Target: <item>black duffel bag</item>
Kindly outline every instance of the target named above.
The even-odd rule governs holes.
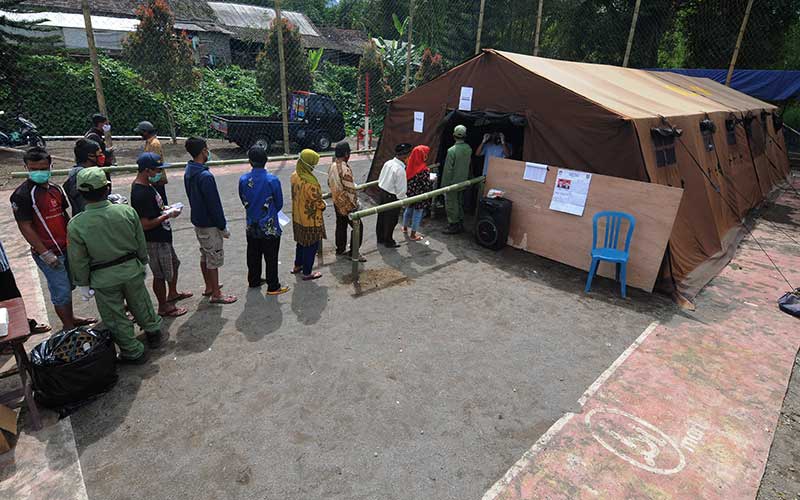
[[[44,406],[58,410],[62,415],[92,400],[112,387],[117,381],[115,348],[109,330],[97,330],[86,326],[58,332],[45,341],[35,346],[31,352],[32,376],[36,401]]]
[[[788,292],[778,299],[778,302],[780,310],[796,317],[800,318],[800,287],[791,292]]]

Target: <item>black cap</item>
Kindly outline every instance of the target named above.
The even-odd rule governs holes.
[[[266,150],[262,146],[254,145],[248,151],[248,158],[252,166],[262,167],[266,164],[268,160],[268,156]]]
[[[350,144],[346,142],[339,142],[335,147],[335,158],[343,158],[349,156],[351,152]]]
[[[410,154],[413,148],[412,144],[406,143],[400,143],[402,144],[398,144],[395,148],[395,154],[401,156]]]
[[[92,115],[91,120],[93,124],[103,123],[107,121],[107,117],[104,115],[100,113],[96,113]]]
[[[151,122],[147,121],[141,121],[134,130],[134,132],[140,134],[143,132],[147,133],[151,133],[155,132],[155,128]]]

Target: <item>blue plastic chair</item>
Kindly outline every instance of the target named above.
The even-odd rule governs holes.
[[[592,281],[597,269],[598,264],[602,260],[616,264],[616,279],[621,282],[621,297],[626,298],[626,268],[629,255],[630,244],[635,224],[635,218],[631,215],[622,212],[604,211],[593,215],[593,234],[591,256],[592,260],[585,288],[587,294],[590,290]],[[618,242],[622,224],[624,220],[628,220],[628,227],[623,250],[618,249]],[[602,246],[598,247],[598,223],[601,218],[605,220],[605,232]]]

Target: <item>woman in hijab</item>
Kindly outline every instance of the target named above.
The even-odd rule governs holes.
[[[408,160],[406,170],[407,186],[407,197],[415,196],[429,192],[432,188],[432,184],[430,178],[430,171],[426,165],[426,161],[429,154],[430,148],[424,145],[419,145],[414,148],[411,153]],[[408,233],[408,226],[411,226],[410,240],[419,241],[423,239],[421,235],[417,233],[425,210],[430,208],[431,202],[429,199],[406,207],[403,216],[403,233]]]
[[[296,254],[292,275],[302,271],[303,280],[314,280],[323,276],[318,272],[312,273],[312,269],[320,241],[326,236],[323,218],[323,214],[326,204],[323,200],[319,182],[313,174],[313,170],[319,161],[319,154],[310,149],[304,149],[300,154],[295,171],[291,177],[293,230],[296,243]]]

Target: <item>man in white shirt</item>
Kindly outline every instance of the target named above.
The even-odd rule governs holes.
[[[378,186],[380,191],[380,197],[379,201],[381,205],[406,198],[407,182],[405,172],[405,164],[412,150],[413,146],[407,143],[403,143],[395,146],[395,157],[384,163],[379,178]],[[390,210],[379,213],[376,226],[377,242],[389,248],[396,248],[400,245],[393,238],[393,233],[398,221],[400,213],[400,208]]]

